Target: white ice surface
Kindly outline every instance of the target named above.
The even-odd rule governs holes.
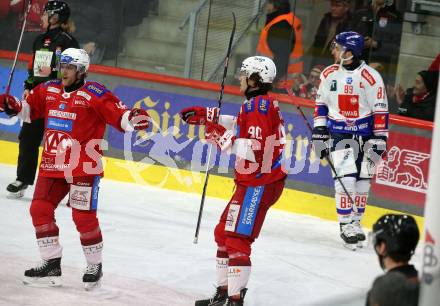
[[[198,245],[192,244],[200,197],[199,195],[183,193],[102,179],[98,209],[100,222],[104,238],[103,268],[104,274],[102,288],[88,293],[82,288],[81,277],[85,263],[77,232],[73,223],[70,210],[63,200],[56,212],[57,223],[60,229],[60,240],[63,246],[63,288],[32,288],[24,286],[21,281],[24,270],[37,263],[39,256],[29,211],[33,188],[27,190],[25,197],[21,199],[7,199],[6,185],[14,179],[15,167],[0,165],[0,305],[52,305],[56,306],[73,305],[193,305],[196,298],[207,297],[214,292],[216,247],[213,240],[213,229],[227,201],[211,198],[207,198]],[[253,306],[282,305],[303,306],[364,305],[364,297],[374,278],[381,273],[376,256],[371,248],[353,252],[343,248],[338,233],[338,224],[311,217],[270,210],[260,237],[254,244],[252,259],[253,268],[245,305]],[[416,263],[422,257],[417,252]]]

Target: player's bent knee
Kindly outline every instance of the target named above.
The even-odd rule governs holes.
[[[54,222],[54,208],[53,204],[47,201],[43,200],[33,200],[31,204],[30,209],[29,211],[32,218],[33,225],[36,226],[47,224]]]
[[[228,238],[227,236],[225,243],[228,254],[231,256],[231,254],[243,254],[240,256],[248,256],[248,258],[251,254],[251,242],[247,239],[242,237],[238,237],[230,236]]]
[[[78,232],[83,233],[91,232],[92,231],[99,227],[99,222],[96,216],[96,211],[85,211],[72,208],[72,218],[75,224],[78,231]]]
[[[224,227],[226,225],[222,223],[220,223],[215,227],[214,234],[215,241],[219,247],[221,247],[225,246],[225,241],[226,239]]]

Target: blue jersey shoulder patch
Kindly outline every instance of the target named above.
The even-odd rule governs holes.
[[[61,80],[56,79],[54,80],[49,80],[45,82],[44,82],[42,86],[47,87],[51,85],[59,85],[61,84]]]
[[[260,113],[267,114],[269,110],[270,103],[269,100],[263,99],[264,98],[260,98],[258,102],[258,110]]]
[[[256,99],[252,98],[251,99],[246,101],[244,105],[245,114],[246,113],[253,112],[254,110],[254,104],[255,100]]]
[[[108,90],[105,86],[96,82],[87,82],[84,87],[87,91],[98,97],[102,97]]]

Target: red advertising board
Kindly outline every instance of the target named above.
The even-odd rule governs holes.
[[[429,138],[391,131],[387,146],[388,148],[383,163],[377,168],[377,173],[373,181],[372,190],[376,196],[387,199],[417,206],[422,207],[424,206],[427,189],[429,164],[431,148],[431,139]]]

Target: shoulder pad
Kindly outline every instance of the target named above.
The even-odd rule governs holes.
[[[55,79],[53,80],[51,80],[44,82],[42,86],[46,87],[50,86],[54,86],[61,85],[61,80]]]
[[[329,66],[322,72],[322,76],[325,78],[329,77],[327,76],[329,75],[335,71],[337,71],[339,69],[339,65],[335,64],[330,66]]]
[[[83,87],[84,89],[94,95],[94,96],[101,97],[107,92],[109,91],[105,86],[96,82],[86,82],[86,83]]]

